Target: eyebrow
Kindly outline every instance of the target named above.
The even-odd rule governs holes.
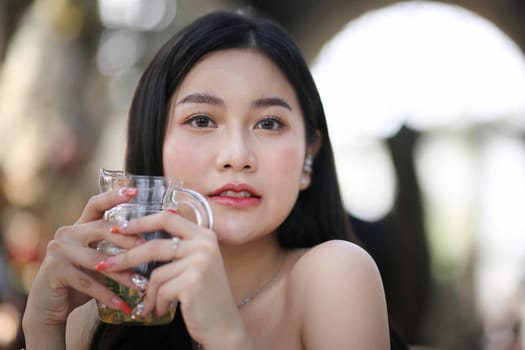
[[[215,105],[224,106],[224,101],[221,99],[215,96],[205,93],[196,93],[188,95],[178,102],[177,104],[190,103],[195,103],[210,104]]]
[[[224,101],[220,98],[216,96],[206,93],[194,93],[184,97],[177,104],[192,103],[211,104],[211,105],[224,106],[225,105]],[[261,108],[275,106],[279,106],[287,109],[292,111],[291,107],[284,99],[277,97],[269,97],[267,98],[261,98],[254,101],[251,104],[253,108]]]
[[[255,100],[252,104],[252,107],[258,108],[274,106],[280,106],[292,111],[291,107],[286,101],[281,98],[277,97],[270,97],[268,98],[263,98]]]

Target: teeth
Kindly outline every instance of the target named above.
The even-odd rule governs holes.
[[[250,193],[246,191],[236,192],[229,190],[220,193],[220,196],[237,197],[242,198],[246,198],[251,197],[251,195]]]

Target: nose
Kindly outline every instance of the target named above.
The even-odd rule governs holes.
[[[217,168],[222,171],[227,170],[250,172],[256,171],[256,160],[249,137],[246,133],[240,130],[238,131],[226,133],[225,138],[219,147],[217,161]]]

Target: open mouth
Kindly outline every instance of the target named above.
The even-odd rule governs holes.
[[[256,192],[252,187],[246,184],[228,184],[210,193],[209,192],[209,197],[237,199],[260,199],[261,195]]]
[[[249,198],[251,197],[260,198],[260,196],[257,196],[253,194],[248,191],[242,191],[238,192],[231,190],[227,190],[217,194],[216,196],[228,197],[241,198]]]

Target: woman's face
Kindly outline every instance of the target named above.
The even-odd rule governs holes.
[[[214,215],[214,230],[223,244],[241,244],[275,231],[288,215],[296,201],[299,191],[307,187],[308,183],[301,180],[304,159],[307,150],[302,112],[293,89],[279,69],[265,56],[252,50],[242,49],[229,49],[207,55],[192,68],[172,97],[169,121],[163,145],[164,175],[182,179],[185,187],[192,188],[207,197]]]

